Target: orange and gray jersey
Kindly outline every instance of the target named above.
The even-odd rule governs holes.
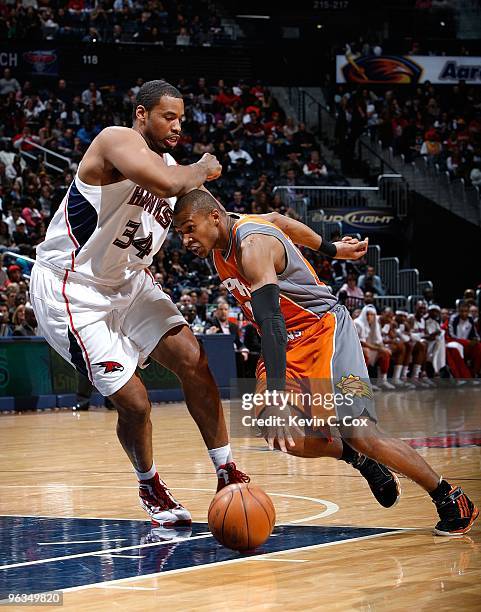
[[[304,258],[299,250],[281,230],[271,223],[253,215],[238,216],[239,218],[232,227],[228,246],[226,252],[214,251],[213,261],[224,286],[229,290],[239,303],[246,317],[254,323],[250,301],[252,296],[249,282],[241,274],[237,265],[236,255],[237,249],[245,238],[252,234],[260,234],[273,236],[281,242],[284,247],[286,255],[286,268],[282,273],[277,275],[280,292],[280,304],[288,332],[302,331],[320,319],[324,313],[330,310],[337,304],[337,300],[326,285],[320,281],[310,263]]]

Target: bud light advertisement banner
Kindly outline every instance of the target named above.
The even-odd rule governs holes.
[[[336,56],[336,83],[377,84],[406,84],[410,85],[429,81],[434,84],[457,84],[461,79],[468,83],[481,85],[481,57],[453,56],[415,56],[387,55],[356,57],[350,53]]]
[[[356,233],[363,235],[371,233],[395,233],[396,229],[394,216],[391,208],[360,208],[356,209],[348,208],[330,208],[325,210],[323,214],[319,213],[312,216],[312,221],[335,222],[341,222],[342,226],[343,234]]]

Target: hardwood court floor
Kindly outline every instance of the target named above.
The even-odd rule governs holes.
[[[437,538],[430,533],[437,518],[432,503],[419,487],[402,478],[403,496],[397,507],[386,511],[375,502],[363,478],[348,465],[328,459],[305,460],[267,451],[261,439],[233,439],[236,463],[271,495],[276,507],[278,524],[292,523],[289,534],[270,541],[289,542],[293,532],[305,535],[283,550],[267,549],[264,555],[241,557],[235,553],[225,560],[220,549],[205,532],[207,527],[200,525],[190,548],[151,545],[134,550],[109,564],[126,564],[128,579],[115,579],[115,572],[101,570],[98,576],[91,579],[90,552],[74,555],[74,561],[59,561],[59,572],[72,571],[87,583],[64,592],[64,609],[71,610],[261,610],[404,610],[414,607],[420,610],[481,610],[481,521],[462,539]],[[149,529],[138,503],[135,478],[115,435],[116,413],[102,410],[74,414],[69,411],[1,416],[0,421],[0,514],[5,517],[58,517],[59,526],[89,517],[104,519],[135,519],[143,522],[115,522],[115,530],[124,524]],[[160,473],[176,495],[192,512],[194,522],[205,523],[207,509],[215,487],[215,476],[198,433],[183,404],[155,405],[153,412],[155,458]],[[386,394],[377,399],[378,412],[401,429],[408,428],[421,446],[421,431],[432,433],[430,444],[453,444],[453,436],[464,445],[481,436],[479,390],[472,389],[448,398],[431,391]],[[419,452],[445,477],[463,487],[477,505],[481,505],[481,446],[472,445],[446,448],[419,448]],[[41,591],[51,563],[37,560],[35,533],[31,531],[36,519],[19,519],[8,529],[12,551],[3,550],[1,566],[18,560],[28,570],[34,589]],[[20,542],[22,520],[30,524],[29,550],[22,554]],[[184,549],[189,559],[172,571],[160,571],[171,565]],[[158,571],[140,572],[143,560],[151,560]],[[366,538],[365,528],[383,528]],[[46,556],[64,556],[57,548]],[[46,522],[38,522],[39,531]]]

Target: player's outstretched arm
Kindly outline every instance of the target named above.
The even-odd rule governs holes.
[[[368,246],[368,239],[360,240],[346,236],[340,241],[330,243],[310,228],[301,222],[276,212],[259,215],[274,224],[286,234],[295,244],[302,245],[326,255],[338,259],[355,260],[360,258],[366,254]]]
[[[198,188],[206,181],[213,180],[219,177],[222,169],[216,158],[210,154],[206,154],[196,163],[186,166],[175,165],[167,166],[159,155],[150,149],[141,135],[137,132],[128,128],[114,127],[105,128],[98,137],[98,141],[101,157],[112,165],[121,175],[160,197],[171,197],[184,194],[194,188]]]

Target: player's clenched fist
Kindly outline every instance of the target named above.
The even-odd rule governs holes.
[[[334,244],[337,250],[336,258],[347,260],[355,260],[359,259],[367,253],[368,245],[368,237],[362,241],[360,241],[354,238],[346,237],[341,241],[335,242]]]
[[[215,156],[209,153],[205,153],[200,160],[199,163],[206,165],[207,171],[207,181],[215,180],[221,175],[222,169],[221,165]]]

